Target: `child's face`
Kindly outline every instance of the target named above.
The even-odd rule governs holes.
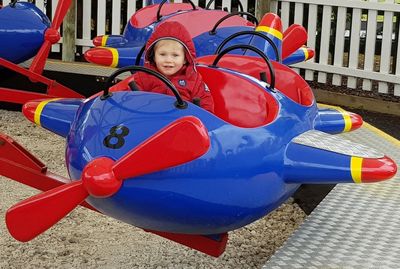
[[[157,69],[164,75],[171,76],[177,73],[182,67],[186,63],[184,47],[179,42],[172,40],[161,40],[155,44],[154,53],[154,60],[156,64]]]

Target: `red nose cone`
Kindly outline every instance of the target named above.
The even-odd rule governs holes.
[[[271,13],[266,13],[268,14],[264,15],[260,23],[259,22],[259,26],[266,26],[272,28],[281,33],[282,33],[282,23],[280,17],[275,14]]]
[[[45,33],[45,39],[51,42],[51,44],[53,44],[57,43],[60,39],[60,35],[58,31],[54,29],[50,28],[48,28]]]
[[[352,125],[350,130],[354,130],[360,128],[362,126],[363,122],[363,120],[361,116],[355,113],[353,113],[349,112],[348,114],[349,114],[351,121]]]
[[[313,58],[315,53],[314,54],[314,50],[310,48],[307,48],[308,54],[308,56],[306,60]]]
[[[116,179],[112,171],[112,168],[115,163],[114,161],[108,158],[104,157],[99,158],[94,160],[87,165],[84,169],[82,173],[82,177],[83,183],[86,189],[90,194],[92,196],[100,198],[105,198],[111,196],[117,192],[120,188],[122,184],[121,180]]]
[[[368,183],[377,182],[389,179],[393,177],[397,172],[397,166],[395,162],[391,159],[386,156],[379,159],[363,159],[362,165],[361,180],[364,183]]]
[[[36,123],[35,120],[35,113],[38,107],[42,100],[33,100],[35,101],[31,101],[24,104],[22,108],[22,112],[25,117],[29,120],[34,123]]]
[[[102,46],[102,44],[103,36],[98,36],[94,38],[93,41],[94,46],[99,47],[97,46]]]
[[[105,48],[97,47],[99,48],[92,48],[85,52],[84,56],[87,61],[92,63],[101,65],[106,66],[111,66],[113,62],[113,55],[111,51],[109,49]]]

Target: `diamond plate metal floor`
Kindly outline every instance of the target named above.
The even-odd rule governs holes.
[[[307,218],[301,226],[262,268],[286,268],[305,268],[309,269],[318,268],[399,268],[400,263],[400,174],[399,171],[394,179],[380,183],[360,185],[350,184],[340,184],[336,186]],[[362,128],[353,132],[339,135],[349,140],[363,144],[382,152],[394,159],[399,166],[400,162],[400,142],[368,124],[364,124]]]

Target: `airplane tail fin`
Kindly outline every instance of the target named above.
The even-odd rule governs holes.
[[[282,49],[282,58],[283,60],[300,48],[307,42],[307,38],[308,36],[307,31],[303,26],[296,24],[292,24],[283,32]]]
[[[282,23],[280,17],[275,14],[271,13],[266,13],[259,24],[255,30],[262,33],[272,40],[278,50],[278,56],[276,53],[272,45],[264,39],[260,37],[256,36],[253,37],[249,45],[256,47],[265,53],[269,59],[274,60],[281,58],[282,50],[282,40],[283,36],[282,31]],[[249,51],[244,55],[250,55],[252,56],[257,55],[253,52]]]

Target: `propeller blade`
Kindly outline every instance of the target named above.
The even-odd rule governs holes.
[[[208,133],[205,127],[199,119],[193,116],[189,116],[180,119],[170,124],[129,152],[115,163],[112,170],[116,178],[122,180],[157,171],[168,168],[191,161],[206,153],[209,148],[210,144]]]
[[[292,24],[291,26],[287,28],[285,32],[283,33],[282,50],[282,60],[286,58],[306,43],[308,37],[307,32],[303,26],[296,24]]]
[[[41,74],[44,68],[46,60],[50,51],[52,44],[49,40],[45,40],[44,44],[42,46],[36,56],[32,62],[31,66],[30,66],[29,70],[37,74]]]
[[[71,4],[72,0],[59,0],[55,13],[53,17],[53,21],[51,27],[46,30],[45,35],[45,40],[42,46],[33,61],[30,67],[30,71],[34,73],[41,74],[44,68],[46,60],[49,54],[52,44],[57,43],[60,37],[58,30]]]
[[[52,28],[57,30],[60,26],[71,4],[72,0],[59,0],[58,3],[55,13],[53,17],[51,29]]]
[[[60,186],[27,199],[15,205],[6,212],[6,224],[11,235],[16,239],[23,242],[31,240],[51,227],[70,212],[90,195],[95,197],[106,198],[116,193],[120,188],[122,180],[147,173],[153,172],[191,161],[204,154],[209,148],[210,142],[207,130],[198,118],[191,116],[182,118],[167,126],[138,146],[116,162],[106,157],[101,157],[93,160],[87,164],[82,172],[82,179],[71,183]]]
[[[29,198],[15,205],[8,210],[6,214],[6,221],[7,227],[11,235],[16,239],[23,242],[26,242],[34,238],[51,227],[65,216],[86,199],[88,193],[84,187],[82,181],[77,181],[57,187]]]

